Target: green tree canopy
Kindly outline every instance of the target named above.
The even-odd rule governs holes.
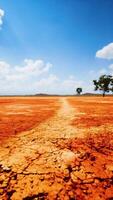
[[[77,94],[79,94],[79,96],[82,92],[82,87],[81,89],[80,87],[76,89]]]
[[[113,76],[109,75],[104,75],[100,76],[98,80],[93,80],[94,85],[95,87],[95,91],[96,91],[98,90],[103,91],[103,98],[105,95],[105,93],[109,93],[111,90],[113,93]]]

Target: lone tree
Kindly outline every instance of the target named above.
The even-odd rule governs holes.
[[[94,85],[95,87],[95,91],[96,91],[98,90],[103,91],[103,98],[105,95],[105,93],[109,93],[111,90],[113,93],[113,76],[109,75],[104,75],[100,76],[98,80],[93,80]]]
[[[82,88],[77,88],[76,91],[79,96],[82,92]]]

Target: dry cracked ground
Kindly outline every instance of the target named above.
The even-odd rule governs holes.
[[[73,120],[77,120],[85,114],[80,111],[78,107],[72,103],[70,99],[62,97],[59,100],[61,106],[55,115],[31,130],[22,132],[2,143],[0,149],[0,200],[34,200],[38,199],[43,200],[45,199],[52,200],[113,200],[113,127],[111,122],[105,126],[104,125],[92,127],[80,127],[72,124]]]

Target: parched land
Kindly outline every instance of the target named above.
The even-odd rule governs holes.
[[[49,99],[45,97],[44,98],[38,97],[7,97],[3,97],[1,98],[0,99],[0,141],[2,141],[13,136],[17,135],[17,133],[24,131],[29,130],[37,126],[42,122],[43,122],[55,114],[56,110],[58,110],[59,107],[58,102],[55,97],[53,98],[49,98]]]
[[[1,139],[0,156],[0,199],[5,200],[27,200],[31,199],[68,200],[113,200],[113,97],[62,97],[32,98],[0,98],[0,135]]]

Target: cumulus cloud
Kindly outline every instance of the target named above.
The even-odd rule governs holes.
[[[96,52],[96,57],[110,60],[111,59],[113,59],[113,43],[111,43],[105,46],[101,49]]]
[[[46,63],[42,60],[35,60],[29,59],[25,59],[24,62],[25,63],[21,66],[12,66],[6,62],[4,61],[0,61],[0,72],[2,77],[4,77],[4,79],[9,80],[22,80],[29,79],[31,77],[35,77],[35,76],[37,77],[42,74],[48,72],[52,66],[52,64],[50,63]]]
[[[52,66],[52,64],[50,63],[45,64],[43,60],[39,60],[25,59],[24,62],[24,66],[20,67],[21,66],[16,66],[15,69],[15,71],[19,73],[23,73],[30,74],[39,75],[45,72],[49,71],[49,70]]]
[[[77,87],[81,87],[83,86],[83,82],[78,80],[72,75],[63,80],[55,74],[52,74],[50,71],[52,64],[48,62],[49,63],[46,63],[42,60],[36,59],[38,60],[29,59],[25,59],[23,63],[23,65],[19,65],[13,66],[8,63],[4,61],[0,61],[0,94],[33,94],[38,93],[65,94],[74,94],[75,92],[75,88]]]
[[[5,13],[3,9],[0,9],[0,28],[3,24],[3,20],[4,16]]]
[[[41,82],[39,82],[39,86],[41,89],[41,83],[42,85],[47,83],[45,79],[44,81],[44,77],[49,76],[48,83],[52,84],[52,82],[55,78],[55,76],[50,76],[49,75],[50,69],[52,68],[52,64],[48,62],[44,62],[44,60],[36,59],[37,60],[29,59],[25,59],[22,65],[16,65],[12,66],[12,65],[6,62],[1,60],[0,63],[0,94],[31,94],[38,88],[36,84],[35,83],[37,80]]]

